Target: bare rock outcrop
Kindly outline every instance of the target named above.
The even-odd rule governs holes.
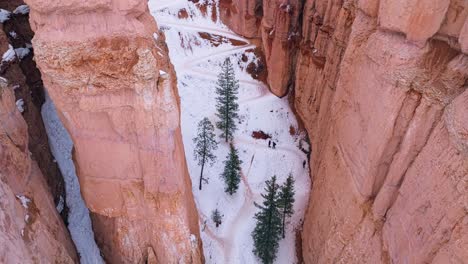
[[[468,244],[467,206],[468,157],[463,149],[466,139],[467,111],[462,102],[467,95],[468,57],[462,50],[460,31],[467,18],[468,4],[461,1],[383,1],[374,1],[307,1],[304,13],[303,35],[315,37],[302,40],[296,68],[295,105],[308,130],[313,148],[311,173],[314,179],[309,208],[304,225],[303,240],[304,260],[309,263],[347,262],[352,263],[459,263],[468,257],[465,249]],[[321,4],[332,8],[321,9]]]
[[[8,80],[11,87],[14,87],[14,93],[16,101],[20,104],[22,111],[22,115],[27,124],[28,130],[28,148],[32,155],[32,159],[36,161],[50,189],[56,205],[64,204],[66,197],[63,178],[50,150],[47,136],[40,111],[45,99],[44,89],[39,70],[37,68],[33,58],[34,53],[31,47],[31,40],[33,36],[29,23],[28,13],[14,12],[18,7],[24,6],[24,2],[21,0],[0,1],[0,8],[10,12],[9,19],[5,21],[0,27],[0,54],[4,54],[9,49],[15,52],[15,57],[11,60],[6,60],[1,63],[0,68],[0,75]],[[61,214],[66,222],[68,209],[65,204]]]
[[[48,186],[36,162],[31,159],[31,154],[28,149],[28,128],[26,123],[17,108],[12,88],[7,83],[6,79],[0,78],[0,245],[0,263],[77,263],[76,251],[65,226],[57,211]]]
[[[272,19],[270,10],[279,10],[283,4],[263,0],[263,17],[254,19],[262,21],[261,32],[273,24],[276,30],[295,23],[297,16],[302,23],[300,40],[296,52],[275,45],[262,34],[254,36],[261,36],[266,56],[288,52],[292,66],[284,59],[276,59],[273,67],[268,63],[269,86],[276,95],[284,94],[273,79],[292,78],[294,85],[294,105],[308,132],[312,146],[311,169],[313,184],[309,206],[304,223],[302,251],[305,263],[463,263],[468,257],[466,249],[468,245],[468,172],[467,137],[468,117],[467,104],[468,56],[467,51],[468,5],[466,1],[422,0],[352,0],[348,1],[326,0],[306,0],[298,17],[294,11],[294,1],[285,2],[293,7],[289,17],[276,16]],[[249,25],[253,22],[231,22],[250,17],[252,4],[260,1],[231,1],[236,11],[224,16],[228,24]],[[253,31],[234,25],[233,30],[241,33]]]
[[[267,80],[271,91],[276,95],[282,97],[288,92],[288,88],[292,85],[295,56],[297,44],[300,34],[300,16],[302,13],[302,1],[296,0],[240,0],[236,1],[220,0],[220,6],[221,18],[232,30],[239,34],[249,38],[260,38],[261,40],[267,66],[268,75]]]
[[[27,0],[31,10],[30,21],[35,34],[33,41],[36,61],[41,71],[44,83],[59,112],[62,121],[69,132],[74,143],[74,157],[83,197],[91,213],[96,239],[107,263],[145,263],[150,252],[150,261],[160,263],[199,263],[203,261],[197,214],[191,191],[191,185],[186,165],[179,123],[179,104],[174,71],[169,61],[163,35],[159,33],[153,18],[149,14],[146,1],[140,0],[59,1]]]

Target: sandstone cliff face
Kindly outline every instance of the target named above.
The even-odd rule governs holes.
[[[468,3],[464,1],[424,1],[416,0],[394,1],[387,0],[367,1],[306,0],[302,12],[301,40],[296,54],[282,47],[272,51],[265,48],[265,55],[290,52],[295,71],[287,77],[294,80],[295,106],[307,129],[312,145],[311,170],[313,186],[303,232],[303,254],[305,263],[463,263],[468,257],[466,249],[468,245],[468,151],[468,122],[467,101],[468,57],[467,53]],[[231,20],[242,20],[248,12],[241,9]],[[292,14],[289,19],[275,22],[286,25],[297,16]],[[263,21],[270,15],[263,1]],[[269,76],[271,89],[280,96],[274,82]],[[284,73],[291,64],[283,63],[279,73]],[[239,7],[250,6],[234,0],[232,5]],[[268,76],[276,75],[269,63]]]
[[[35,64],[33,57],[33,50],[28,48],[31,42],[33,35],[29,25],[28,14],[19,13],[14,15],[13,11],[19,6],[24,5],[22,0],[0,1],[0,8],[11,12],[10,18],[0,26],[0,54],[4,54],[11,44],[12,49],[27,51],[27,54],[20,59],[16,56],[15,60],[9,61],[4,61],[0,66],[0,75],[6,78],[10,84],[14,89],[15,98],[23,102],[22,108],[24,109],[22,115],[27,124],[28,130],[28,148],[32,155],[32,159],[36,161],[49,187],[55,203],[57,205],[65,200],[65,191],[63,178],[50,150],[46,133],[40,111],[45,99],[43,86],[40,73]],[[66,206],[62,213],[62,217],[66,220],[67,214]]]
[[[302,1],[298,0],[263,0],[220,0],[220,7],[221,17],[228,26],[234,31],[239,34],[249,38],[260,38],[261,40],[267,66],[267,70],[268,76],[267,81],[272,92],[276,95],[281,97],[285,95],[292,84],[292,76],[294,65],[295,53],[300,34],[300,16],[302,13]]]
[[[140,0],[118,1],[57,1],[29,0],[31,23],[36,35],[33,40],[36,61],[41,71],[45,85],[61,116],[62,121],[69,132],[75,145],[74,156],[83,197],[91,212],[96,239],[108,263],[144,263],[149,256],[159,263],[200,263],[202,259],[198,222],[182,145],[179,123],[179,105],[174,72],[168,58],[163,35],[159,34],[154,21],[149,14],[146,1]]]
[[[28,129],[26,123],[17,108],[12,88],[8,86],[6,80],[2,78],[0,82],[0,219],[0,263],[77,263],[76,252],[66,229],[57,211],[51,194],[37,163],[31,159],[31,154],[28,149]]]

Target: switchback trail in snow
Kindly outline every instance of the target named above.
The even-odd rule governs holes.
[[[178,23],[162,20],[159,21],[159,26],[163,26],[176,27],[180,29],[184,29],[197,32],[209,33],[212,34],[225,37],[225,38],[237,40],[249,43],[246,39],[238,36],[229,31],[211,27],[206,27],[192,24],[184,23]]]
[[[296,258],[294,229],[302,219],[308,199],[310,184],[307,167],[303,167],[303,161],[308,157],[297,147],[302,139],[301,135],[290,134],[290,127],[298,128],[297,122],[286,98],[278,98],[269,92],[267,85],[252,78],[246,70],[247,66],[259,63],[254,51],[257,47],[248,40],[234,33],[219,21],[212,21],[213,13],[209,10],[217,10],[217,0],[201,0],[196,3],[186,0],[149,0],[149,6],[160,28],[164,31],[170,52],[170,57],[177,74],[179,94],[181,98],[181,126],[188,166],[192,181],[197,182],[199,175],[199,166],[192,156],[194,146],[192,140],[196,133],[197,122],[207,116],[213,124],[217,119],[215,114],[216,82],[218,78],[220,65],[226,58],[230,58],[236,68],[236,75],[239,81],[239,103],[241,120],[233,142],[242,161],[241,182],[239,189],[232,196],[224,192],[224,181],[219,177],[224,168],[223,161],[229,152],[229,145],[220,139],[219,149],[214,152],[218,160],[212,167],[206,166],[204,177],[209,179],[201,191],[195,185],[193,192],[198,211],[206,263],[260,263],[253,254],[253,242],[251,234],[255,226],[254,214],[258,211],[253,202],[261,203],[266,181],[274,175],[278,175],[278,183],[281,185],[291,171],[294,175],[297,184],[296,191],[295,213],[288,224],[286,238],[280,241],[280,246],[276,263],[292,263]],[[266,140],[252,138],[251,133],[258,130],[266,131],[277,144],[275,149],[269,148]],[[223,215],[222,224],[217,228],[211,219],[213,209],[219,209]],[[202,4],[207,5],[203,12],[199,8]]]

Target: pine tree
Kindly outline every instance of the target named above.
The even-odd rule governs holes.
[[[197,158],[198,163],[201,167],[200,179],[199,184],[199,189],[202,190],[202,182],[207,180],[203,178],[203,174],[204,166],[208,161],[211,166],[215,162],[216,158],[212,151],[217,149],[217,143],[215,139],[214,128],[213,124],[206,117],[199,122],[198,127],[197,136],[193,140],[195,145],[194,154],[196,160]]]
[[[224,62],[222,66],[220,74],[218,76],[217,86],[216,91],[218,96],[216,97],[217,102],[216,106],[217,112],[216,114],[220,121],[216,123],[218,129],[222,130],[221,137],[223,137],[226,142],[233,139],[233,134],[237,128],[235,120],[239,118],[238,114],[239,108],[238,102],[237,104],[238,96],[239,82],[236,78],[233,65],[228,57]]]
[[[271,264],[276,259],[276,255],[278,248],[281,235],[281,215],[278,206],[278,191],[279,187],[276,181],[276,176],[273,176],[271,180],[267,181],[265,190],[266,194],[261,194],[264,200],[262,205],[254,204],[261,210],[255,214],[255,216],[257,223],[252,235],[254,242],[254,254],[259,257],[264,264]]]
[[[212,213],[212,219],[216,226],[217,227],[222,224],[222,217],[218,209],[215,209]]]
[[[282,218],[282,237],[285,238],[285,230],[286,218],[292,216],[294,212],[293,205],[295,200],[294,195],[295,194],[294,187],[294,179],[292,175],[292,173],[290,173],[285,183],[281,186],[279,196],[279,200],[278,202]]]
[[[235,148],[231,142],[230,147],[230,151],[224,162],[225,165],[224,170],[221,176],[224,180],[226,186],[224,190],[232,196],[238,189],[241,178],[240,172],[242,171],[240,166],[242,162],[239,158],[238,152]]]

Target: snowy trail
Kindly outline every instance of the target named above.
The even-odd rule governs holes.
[[[206,168],[206,176],[210,178],[209,183],[205,184],[200,192],[196,186],[193,190],[199,216],[206,263],[231,263],[235,264],[246,263],[259,263],[257,258],[252,254],[253,244],[251,233],[255,224],[254,216],[257,209],[253,202],[261,203],[264,184],[272,175],[277,175],[280,182],[285,180],[289,172],[294,172],[298,188],[296,192],[295,214],[291,220],[286,239],[281,240],[276,263],[292,263],[296,259],[293,228],[300,223],[306,207],[310,182],[307,169],[301,165],[306,156],[297,146],[298,138],[289,134],[289,126],[297,127],[297,123],[286,99],[280,99],[270,93],[267,85],[252,78],[246,70],[248,63],[257,63],[254,51],[257,47],[248,40],[234,33],[218,21],[211,21],[212,14],[209,10],[217,8],[216,6],[207,7],[206,15],[198,10],[197,4],[187,0],[150,0],[150,9],[160,27],[165,33],[171,59],[175,67],[178,79],[178,86],[182,108],[182,132],[188,165],[192,181],[196,181],[199,176],[199,165],[192,159],[193,147],[192,139],[196,132],[196,123],[204,117],[208,117],[212,122],[216,121],[214,106],[215,90],[219,72],[219,64],[228,56],[238,68],[236,74],[240,83],[239,97],[240,114],[246,118],[240,123],[233,142],[238,150],[243,161],[241,176],[241,185],[237,193],[231,196],[224,193],[224,183],[219,176],[224,167],[222,161],[228,152],[229,146],[223,142],[215,153],[219,160],[213,167]],[[250,132],[260,128],[271,133],[278,142],[276,149],[269,148],[265,141],[252,138]],[[217,228],[211,220],[211,213],[217,207],[223,215],[223,223]],[[215,6],[218,0],[202,0],[197,2]],[[179,15],[181,10],[190,14],[183,19]],[[207,33],[213,36],[207,38],[200,33]]]
[[[245,145],[250,145],[257,149],[269,149],[266,143],[258,143],[258,140],[256,140],[251,137],[243,136],[239,136],[241,137],[237,137],[234,141],[236,145],[241,145],[241,143]],[[274,151],[283,152],[288,152],[299,157],[301,157],[305,154],[297,148],[288,147],[283,145],[277,145],[275,149],[271,149]]]
[[[175,27],[192,31],[207,33],[213,34],[226,37],[227,38],[242,41],[246,43],[250,42],[246,39],[238,36],[229,31],[225,30],[221,30],[216,28],[208,27],[201,26],[184,23],[178,23],[165,20],[158,20],[158,23],[160,27],[162,26]]]
[[[218,57],[224,57],[231,54],[236,53],[243,52],[249,49],[253,49],[257,46],[250,44],[246,45],[238,46],[224,50],[221,50],[215,54],[210,54],[198,57],[192,58],[189,62],[188,60],[184,66],[186,68],[194,67],[197,64],[206,60]]]
[[[216,81],[218,77],[218,74],[213,72],[206,72],[206,70],[201,69],[192,67],[191,68],[186,70],[183,74],[185,74],[197,76],[205,79],[212,80]],[[257,87],[263,89],[267,87],[263,84],[257,81],[243,80],[239,80],[240,85],[248,85]],[[268,95],[266,91],[263,94],[263,96]]]
[[[160,0],[162,1],[158,1],[157,8],[159,10],[165,9],[176,5],[185,2],[185,0],[165,0],[167,1]],[[152,2],[153,1],[149,1],[150,5]]]

